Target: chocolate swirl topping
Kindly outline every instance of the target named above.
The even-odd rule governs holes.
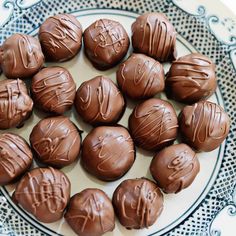
[[[180,130],[184,139],[187,143],[198,151],[209,151],[213,150],[219,146],[227,136],[229,131],[230,123],[230,119],[225,111],[218,105],[214,103],[207,101],[201,101],[190,106],[186,106],[182,111],[180,115]]]
[[[176,32],[172,24],[170,23],[165,15],[161,13],[145,13],[137,18],[135,22],[132,25],[132,44],[135,52],[143,53],[156,59],[160,61],[171,61],[176,59]]]
[[[3,185],[11,183],[13,181],[27,170],[30,166],[32,162],[33,158],[33,156],[29,147],[25,140],[19,136],[11,133],[2,133],[4,134],[0,134],[0,185]]]
[[[29,97],[27,89],[25,83],[21,80],[18,79],[16,80],[5,79],[5,80],[0,81],[0,129],[7,129],[12,127],[16,127],[22,125],[25,120],[30,116],[33,106],[33,102],[31,98]]]
[[[60,67],[50,67],[43,69],[33,77],[32,82],[32,93],[34,101],[38,107],[45,111],[52,112],[58,114],[62,114],[66,111],[70,109],[73,104],[76,92],[76,86],[74,81],[71,75],[67,69]]]
[[[86,189],[81,192],[73,196],[70,201],[68,209],[65,215],[65,219],[76,233],[82,236],[99,236],[105,233],[113,230],[115,226],[115,217],[113,207],[111,201],[103,191],[98,189]]]
[[[13,197],[17,204],[19,204],[27,211],[32,214],[40,221],[47,223],[55,222],[61,218],[70,198],[70,183],[67,177],[60,171],[50,167],[48,168],[37,168],[32,170],[25,175],[20,181],[17,186]]]

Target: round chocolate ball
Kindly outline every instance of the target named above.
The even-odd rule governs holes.
[[[83,40],[84,39],[85,52],[89,60],[92,62],[93,66],[100,70],[105,70],[111,68],[115,65],[119,63],[126,54],[128,50],[130,42],[127,34],[125,30],[122,25],[118,22],[112,20],[106,19],[100,19],[95,22],[88,27],[84,32]]]
[[[31,165],[33,160],[33,156],[31,151],[30,148],[25,140],[21,137],[15,134],[11,133],[4,133],[0,134],[0,185],[5,185],[13,182],[14,181],[30,168]]]
[[[79,193],[75,194],[71,199],[66,213],[65,218],[68,223],[75,232],[77,234],[81,236],[100,236],[107,232],[112,231],[115,227],[115,216],[113,207],[111,201],[105,193],[101,190],[88,188]]]
[[[163,195],[155,183],[147,179],[143,178],[133,179],[124,180],[116,189],[113,195],[112,201],[117,216],[121,224],[128,229],[138,229],[147,228],[155,223],[158,217],[161,213],[163,209]]]
[[[177,144],[169,146],[163,149],[155,155],[151,163],[150,168],[151,173],[153,177],[156,181],[158,186],[166,193],[177,193],[191,185],[194,180],[200,169],[200,165],[197,157],[195,152],[186,144]]]
[[[138,17],[137,17],[136,21],[132,24],[132,44],[135,52],[143,53],[156,59],[162,62],[175,60],[177,55],[176,48],[176,32],[172,24],[170,23],[165,15],[161,13],[157,13],[153,12],[154,13],[146,13]]]
[[[61,168],[70,164],[75,161],[79,154],[80,150],[81,140],[79,132],[76,126],[71,122],[69,118],[62,116],[55,117],[51,117],[43,119],[34,127],[30,135],[30,142],[32,147],[35,152],[37,159],[42,163],[46,165],[52,166],[56,168]]]
[[[117,81],[119,86],[123,93],[133,99],[143,99],[152,97],[159,92],[164,91],[164,73],[163,66],[157,61],[152,58],[142,54],[132,54],[129,58],[120,65],[117,72]]]
[[[123,114],[125,107],[125,102],[123,97],[121,93],[113,81],[106,77],[102,76],[98,76],[90,80],[83,82],[77,91],[75,101],[75,107],[78,113],[82,118],[86,122],[92,125],[110,124],[114,124],[120,119]]]
[[[20,205],[28,212],[35,216],[37,220],[45,223],[49,223],[54,222],[62,218],[65,209],[70,199],[70,182],[66,175],[62,172],[55,169],[51,168],[36,168],[27,173],[20,181],[16,187],[13,197],[15,203]]]
[[[33,106],[33,102],[28,93],[25,83],[21,80],[17,79],[17,80],[6,79],[0,81],[0,108],[1,106],[0,113],[0,129],[6,129],[14,127],[19,127],[23,125],[24,121],[28,119],[32,112]]]
[[[135,158],[135,153],[133,141],[130,136],[130,135],[126,129],[120,126],[114,127],[104,126],[100,126],[93,129],[86,137],[83,142],[82,149],[82,156],[81,158],[82,164],[87,171],[91,174],[102,180],[108,181],[112,181],[120,178],[130,169],[134,162]]]
[[[216,104],[208,101],[201,101],[192,105],[185,106],[181,113],[180,112],[179,121],[180,131],[182,135],[183,140],[197,151],[203,151],[207,152],[215,149],[220,146],[220,145],[228,135],[230,126],[230,119],[226,112],[223,109],[223,108]]]
[[[155,98],[151,98],[137,105],[134,109],[132,113],[129,118],[129,127],[131,135],[134,140],[135,144],[146,150],[154,151],[160,149],[173,143],[177,136],[178,124],[177,116],[173,107],[169,102],[159,99]]]
[[[37,73],[43,65],[44,61],[44,55],[43,55],[39,41],[35,38],[31,36],[17,33],[7,38],[3,44],[0,48],[0,63],[3,72],[7,78],[11,79],[15,79],[19,78],[22,79],[30,77]]]
[[[73,104],[76,92],[76,85],[71,75],[68,70],[62,67],[49,67],[41,70],[33,77],[31,87],[32,95],[36,106],[43,110],[47,112],[51,112],[57,114],[62,114],[71,108]]]
[[[45,56],[47,61],[51,61],[60,62],[68,60],[75,56],[80,50],[82,42],[82,27],[80,23],[75,16],[68,14],[57,14],[59,15],[52,16],[46,19],[40,27],[39,32],[39,39]]]
[[[216,91],[217,83],[215,73],[215,66],[211,60],[207,57],[201,54],[197,53],[193,53],[188,55],[181,57],[177,60],[173,62],[168,73],[166,81],[166,90],[168,97],[172,98],[177,101],[185,103],[190,104],[194,103],[202,99],[206,99]]]

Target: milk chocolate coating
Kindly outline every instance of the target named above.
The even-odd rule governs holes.
[[[14,34],[7,39],[0,48],[0,63],[3,72],[7,78],[11,79],[15,79],[19,78],[22,79],[30,77],[37,73],[43,65],[44,61],[44,55],[43,55],[39,41],[35,38],[31,36],[17,33],[18,34]]]
[[[106,181],[110,181],[115,180],[120,178],[130,169],[134,162],[135,158],[135,154],[133,141],[130,136],[127,130],[121,126],[115,127],[99,126],[101,127],[94,128],[86,137],[83,142],[82,149],[82,158],[81,160],[84,167],[87,171],[98,178]]]
[[[17,186],[13,196],[15,203],[20,205],[28,212],[35,216],[37,220],[45,223],[49,223],[54,222],[62,218],[65,209],[70,199],[70,182],[66,175],[62,172],[55,169],[51,168],[36,168],[27,173],[20,181]]]
[[[115,123],[120,119],[123,114],[125,107],[125,102],[123,97],[121,93],[116,86],[113,81],[106,77],[102,76],[98,76],[90,80],[83,82],[77,91],[75,101],[75,107],[78,113],[82,118],[86,122],[93,125],[104,124],[111,124]]]
[[[198,53],[194,53],[181,57],[177,60],[173,62],[167,76],[166,83],[166,91],[169,97],[173,99],[184,103],[191,104],[203,99],[207,98],[215,92],[217,84],[215,73],[215,66],[213,62],[209,58]]]
[[[125,30],[122,25],[118,22],[112,20],[106,19],[100,19],[95,22],[88,27],[84,32],[83,40],[84,39],[85,52],[88,58],[97,69],[104,70],[111,68],[115,65],[120,62],[127,52],[130,44],[129,38]]]
[[[207,101],[200,101],[200,102],[184,107],[179,117],[179,121],[180,129],[182,136],[183,140],[197,151],[203,151],[207,152],[215,149],[220,146],[220,145],[228,135],[230,126],[230,119],[226,112],[218,105],[214,103]]]
[[[177,55],[176,48],[176,32],[172,24],[170,23],[165,15],[161,13],[157,13],[153,12],[154,13],[146,13],[138,17],[137,17],[136,21],[132,24],[132,44],[135,52],[143,53],[156,59],[162,62],[167,61],[171,61],[175,59]]]
[[[21,126],[24,122],[31,114],[33,107],[33,102],[28,93],[25,83],[21,80],[18,79],[16,80],[5,79],[0,81],[0,129],[7,129],[9,128]]]
[[[3,133],[1,134],[0,135],[0,185],[5,185],[10,183],[17,179],[20,176],[30,167],[33,159],[33,156],[31,151],[28,145],[25,140],[21,137],[12,133]]]
[[[60,14],[58,15],[52,16],[46,19],[46,21],[40,26],[39,33],[39,39],[44,53],[47,61],[53,61],[60,62],[68,60],[75,56],[80,50],[82,42],[82,27],[79,21],[73,15],[65,14]]]
[[[165,148],[156,154],[153,159],[150,166],[150,170],[153,177],[156,181],[158,186],[166,193],[178,193],[183,189],[188,187],[194,180],[200,169],[200,165],[196,154],[188,145],[184,144],[176,144]]]
[[[101,190],[88,188],[79,193],[75,194],[71,199],[69,204],[68,209],[65,215],[65,218],[68,223],[75,232],[76,233],[81,236],[100,236],[107,232],[112,231],[115,227],[115,216],[113,207],[111,201],[105,193]]]
[[[142,54],[132,54],[129,58],[120,65],[117,72],[117,82],[123,93],[133,99],[143,99],[152,97],[159,92],[164,91],[164,73],[163,66],[157,61],[152,58]]]
[[[73,104],[76,92],[76,85],[71,75],[68,70],[62,67],[49,67],[43,69],[34,76],[32,80],[31,89],[34,101],[36,105],[41,109],[47,112],[51,112],[57,114],[62,114],[66,111],[70,109]]]
[[[60,168],[68,165],[75,161],[79,154],[80,150],[81,140],[79,132],[74,124],[67,117],[61,116],[51,117],[43,119],[34,127],[30,135],[30,142],[33,149],[39,161],[47,165],[52,166],[56,168]]]
[[[129,128],[131,135],[134,140],[135,144],[147,150],[153,151],[158,150],[166,146],[171,144],[176,139],[177,135],[178,123],[176,114],[174,109],[170,103],[160,99],[152,98],[143,102],[136,106],[129,118]]]
[[[113,195],[113,199],[112,200],[115,212],[121,224],[128,229],[138,229],[147,228],[155,223],[158,217],[161,213],[163,209],[163,195],[156,184],[150,180],[143,178],[138,179],[132,179],[124,180],[116,189]]]

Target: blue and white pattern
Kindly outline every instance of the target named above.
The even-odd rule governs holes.
[[[236,123],[235,119],[236,115],[236,51],[236,24],[233,19],[226,17],[222,17],[216,14],[209,13],[207,7],[198,4],[198,1],[192,1],[194,4],[186,4],[186,0],[161,0],[157,1],[145,0],[127,1],[129,0],[113,0],[109,1],[97,0],[82,0],[78,1],[70,0],[66,1],[52,0],[2,0],[0,3],[0,11],[4,13],[0,15],[0,45],[7,37],[16,32],[29,33],[39,26],[48,16],[61,12],[75,12],[82,9],[108,8],[125,10],[140,13],[148,11],[160,11],[165,13],[174,25],[179,34],[189,42],[199,51],[211,57],[216,64],[217,77],[220,78],[219,85],[227,111],[231,117],[232,121],[231,129],[224,152],[224,158],[216,180],[206,197],[191,214],[177,226],[169,231],[166,235],[172,236],[181,235],[210,235],[214,236],[227,235],[233,235],[231,229],[225,227],[223,223],[225,220],[232,225],[236,225],[236,164],[234,156],[236,149]],[[40,227],[37,228],[24,219],[24,215],[18,215],[5,197],[0,196],[0,235],[45,235]],[[4,195],[1,189],[0,195]]]

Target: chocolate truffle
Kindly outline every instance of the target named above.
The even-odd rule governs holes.
[[[215,149],[220,146],[220,145],[228,135],[230,126],[230,119],[226,112],[218,105],[214,103],[207,101],[201,101],[192,105],[185,106],[181,113],[179,117],[179,121],[180,129],[182,136],[183,140],[197,151],[203,151],[207,152]]]
[[[205,99],[214,93],[216,89],[217,85],[215,73],[215,66],[209,58],[198,53],[194,53],[181,57],[177,60],[173,62],[167,76],[166,83],[166,91],[169,97],[180,102],[191,104],[196,102],[202,99]]]
[[[55,169],[51,168],[36,168],[27,173],[20,181],[16,187],[13,197],[15,203],[20,205],[28,212],[35,216],[37,220],[45,223],[49,223],[54,222],[58,220],[63,217],[63,213],[70,199],[70,182],[66,175],[62,172]]]
[[[31,87],[34,102],[39,108],[47,112],[51,112],[57,114],[62,114],[66,111],[70,109],[73,104],[76,92],[76,86],[74,81],[71,75],[67,69],[60,67],[50,67],[48,68],[44,68],[33,77]]]
[[[21,80],[17,79],[17,80],[6,79],[0,81],[0,129],[6,129],[23,125],[24,121],[30,116],[33,108],[33,102],[28,93],[25,83]]]
[[[98,178],[106,181],[110,181],[115,180],[120,178],[130,169],[134,162],[135,158],[135,154],[133,141],[130,136],[127,130],[120,126],[115,127],[99,126],[101,127],[94,128],[86,137],[83,142],[82,149],[82,158],[81,160],[84,167],[87,171]]]
[[[4,185],[8,184],[12,182],[22,175],[26,170],[28,170],[31,165],[33,158],[32,152],[31,151],[28,145],[25,140],[21,137],[17,135],[10,133],[2,133],[4,134],[0,134],[0,185]]]
[[[188,145],[184,144],[176,144],[165,148],[156,154],[153,159],[150,166],[150,170],[153,177],[156,181],[159,187],[166,193],[178,193],[183,189],[188,187],[194,180],[200,169],[200,165],[196,154]]]
[[[111,201],[108,197],[102,190],[96,189],[86,189],[81,192],[74,195],[71,199],[69,204],[68,209],[65,215],[65,218],[68,223],[75,232],[77,234],[81,236],[100,236],[107,232],[112,231],[115,227],[115,216],[113,207]]]
[[[147,150],[154,151],[163,148],[163,147],[171,144],[177,138],[178,122],[177,117],[174,109],[171,104],[166,101],[160,99],[152,98],[143,102],[136,106],[129,118],[129,127],[131,135],[137,145]]]
[[[0,62],[3,72],[8,79],[14,79],[18,78],[22,79],[30,77],[37,73],[43,65],[44,61],[44,55],[43,55],[39,41],[35,38],[31,36],[17,33],[9,37],[3,44],[0,48]]]
[[[78,130],[76,126],[71,122],[69,118],[62,116],[56,117],[51,117],[43,119],[34,127],[30,135],[30,142],[33,149],[39,161],[47,165],[52,166],[56,168],[60,168],[68,165],[75,161],[79,154],[81,141],[80,135]]]
[[[155,223],[158,217],[161,213],[163,209],[163,195],[156,184],[150,180],[143,178],[138,179],[129,179],[122,182],[116,189],[113,195],[112,201],[117,216],[121,224],[128,229],[138,229],[147,228]]]
[[[126,54],[128,50],[130,42],[127,34],[125,30],[122,25],[118,22],[112,20],[106,19],[100,19],[95,22],[88,27],[84,32],[83,40],[84,39],[85,52],[88,58],[97,69],[104,70],[111,68],[115,65],[119,63]]]
[[[77,91],[75,101],[75,107],[78,113],[82,118],[86,122],[93,125],[106,124],[111,124],[115,123],[120,119],[123,114],[125,108],[125,104],[124,99],[121,93],[116,86],[113,81],[106,77],[102,76],[98,76],[90,80],[83,82]]]
[[[154,13],[146,13],[138,17],[137,17],[136,21],[132,24],[132,44],[135,52],[143,53],[156,59],[162,62],[175,60],[177,55],[176,48],[176,32],[172,24],[170,23],[165,15],[161,13],[157,13],[153,12]]]
[[[60,14],[58,15],[52,16],[46,19],[46,21],[40,26],[39,33],[39,39],[45,56],[47,61],[53,61],[60,62],[68,60],[75,56],[80,50],[82,42],[82,27],[79,21],[73,15],[65,14]]]
[[[164,73],[163,66],[157,61],[156,61],[150,57],[146,56],[142,54],[133,54],[125,61],[119,66],[117,73],[117,82],[123,93],[133,99],[143,99],[152,97],[159,92],[164,91]]]

